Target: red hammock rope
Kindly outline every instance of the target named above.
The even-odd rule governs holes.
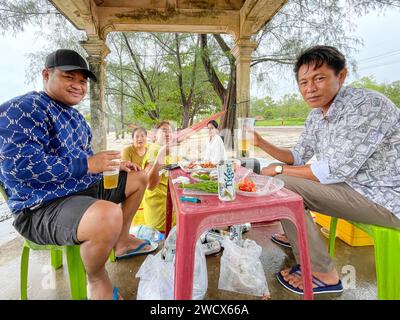
[[[211,117],[204,119],[192,125],[191,127],[180,130],[173,133],[172,140],[175,141],[180,142],[189,137],[193,134],[205,127],[209,121],[217,119],[223,115],[225,114],[226,110],[225,110],[211,116]],[[150,132],[149,131],[148,136],[152,141],[154,137],[154,132]]]

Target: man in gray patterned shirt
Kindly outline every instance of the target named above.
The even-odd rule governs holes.
[[[343,288],[339,276],[311,217],[308,210],[319,212],[331,216],[364,223],[396,228],[400,228],[400,110],[389,99],[374,91],[343,86],[347,73],[345,57],[335,48],[328,46],[315,46],[304,51],[298,58],[294,69],[300,91],[304,99],[312,109],[305,123],[305,129],[297,143],[291,150],[277,147],[268,142],[255,132],[253,144],[283,163],[270,165],[262,170],[261,174],[272,176],[278,175],[285,183],[285,187],[301,195],[304,200],[308,238],[313,276],[314,293],[341,292]],[[277,275],[279,282],[292,292],[303,294],[300,266],[281,270]],[[286,235],[273,235],[272,240],[277,243],[292,248],[297,261],[299,261],[296,233],[294,226],[290,221],[281,220]],[[314,155],[316,160],[311,164],[307,163]]]

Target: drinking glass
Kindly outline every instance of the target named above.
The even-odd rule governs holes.
[[[103,174],[103,179],[104,189],[113,189],[117,187],[118,183],[119,174],[120,168],[120,164],[119,159],[115,159],[112,161],[117,162],[118,162],[118,165],[116,165],[110,170],[104,171]]]
[[[237,121],[238,121],[237,138],[237,143],[238,157],[243,158],[249,158],[250,156],[250,142],[253,138],[253,134],[252,133],[248,131],[248,129],[253,130],[254,130],[255,120],[255,118],[238,118]]]

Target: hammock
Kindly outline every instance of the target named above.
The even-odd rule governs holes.
[[[226,110],[213,115],[210,117],[202,120],[192,125],[191,127],[187,128],[181,130],[176,132],[174,136],[177,142],[180,142],[186,138],[187,138],[198,131],[205,127],[209,121],[214,120],[220,117],[225,114]]]
[[[209,121],[217,119],[223,115],[225,114],[226,110],[215,114],[208,118],[202,120],[192,125],[191,127],[180,130],[173,133],[172,140],[175,141],[180,142],[189,137],[193,134],[205,127]],[[149,131],[148,136],[152,141],[154,137],[154,132],[150,132]]]

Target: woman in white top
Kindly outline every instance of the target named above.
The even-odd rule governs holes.
[[[224,144],[222,139],[219,135],[218,127],[218,123],[214,120],[210,120],[207,125],[209,138],[208,136],[205,152],[204,160],[214,162],[218,162],[222,160],[226,160],[226,153]]]

